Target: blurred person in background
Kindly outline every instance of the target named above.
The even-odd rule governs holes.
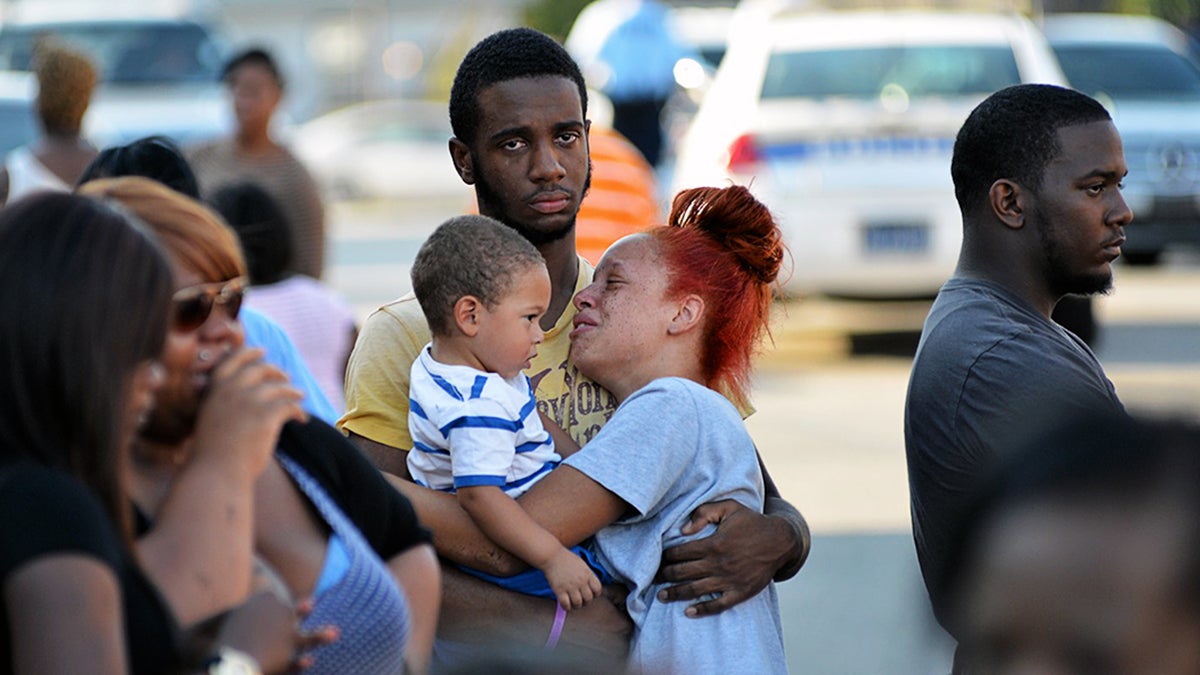
[[[588,90],[590,126],[588,133],[589,154],[592,166],[591,184],[576,216],[576,248],[578,253],[594,266],[610,245],[625,235],[645,230],[662,222],[662,212],[658,200],[658,185],[654,171],[636,147],[612,127],[612,105],[604,95]]]
[[[176,664],[176,619],[137,562],[122,475],[128,470],[130,443],[163,381],[163,368],[156,363],[166,335],[172,279],[170,269],[159,247],[109,207],[68,195],[39,195],[10,204],[0,215],[0,359],[5,382],[0,395],[0,434],[4,464],[0,465],[0,507],[5,519],[1,576],[4,591],[3,672],[159,672]]]
[[[97,154],[97,149],[81,135],[83,120],[97,82],[97,69],[87,56],[49,38],[42,38],[35,49],[33,67],[38,84],[38,92],[35,102],[36,115],[42,134],[34,145],[15,148],[5,158],[0,174],[0,203],[10,201],[30,192],[40,190],[69,191],[85,168]]]
[[[207,198],[226,183],[248,181],[258,183],[281,205],[292,228],[293,258],[288,270],[319,279],[323,275],[325,256],[325,215],[317,184],[304,166],[289,150],[274,139],[271,132],[272,120],[285,90],[284,79],[273,57],[261,48],[250,48],[234,56],[223,69],[222,78],[231,93],[237,127],[233,137],[209,142],[189,149],[187,155],[198,179],[202,194]]]
[[[949,563],[938,582],[952,601],[948,627],[960,642],[956,672],[1000,675],[1020,673],[1158,675],[1200,673],[1200,464],[1200,429],[1193,424],[1129,419],[1100,413],[1058,425],[1003,462],[999,472],[960,525]]]
[[[76,182],[76,187],[94,179],[127,176],[142,176],[153,180],[194,199],[200,199],[199,185],[190,164],[185,159],[182,151],[170,138],[163,136],[148,136],[134,141],[126,145],[111,146],[100,151],[79,176]]]
[[[610,99],[613,108],[612,127],[636,146],[651,166],[657,167],[661,163],[664,141],[662,118],[663,109],[676,88],[674,69],[678,61],[694,53],[678,39],[672,27],[669,8],[658,0],[598,0],[582,9],[564,45],[579,64],[589,81]]]
[[[366,673],[425,672],[437,619],[440,578],[435,555],[409,504],[337,430],[316,419],[301,420],[297,406],[281,428],[255,407],[260,399],[245,392],[265,382],[286,380],[278,370],[261,364],[261,350],[246,349],[238,320],[245,267],[235,235],[211,209],[146,178],[128,177],[90,182],[79,189],[82,193],[115,201],[146,222],[159,236],[174,263],[177,311],[195,325],[191,333],[168,341],[162,357],[167,377],[134,447],[133,497],[153,536],[181,470],[202,453],[265,444],[274,451],[253,487],[253,505],[236,512],[253,514],[253,552],[280,576],[294,599],[312,599],[312,610],[301,625],[306,629],[333,624],[341,633],[336,642],[315,648],[310,673]],[[239,568],[223,576],[202,576],[210,586],[221,587],[246,571]],[[230,482],[246,480],[242,472],[225,476]],[[211,540],[208,555],[219,556],[220,548]]]
[[[963,243],[955,275],[943,285],[926,319],[911,372],[905,409],[905,438],[915,547],[935,614],[945,626],[945,600],[934,581],[941,576],[952,541],[950,532],[999,460],[1012,452],[1026,434],[1052,422],[1087,412],[1117,416],[1126,414],[1113,386],[1091,349],[1078,337],[1051,320],[1052,309],[1065,294],[1100,294],[1112,287],[1112,268],[1132,215],[1120,192],[1127,171],[1121,141],[1105,107],[1081,92],[1050,85],[1017,85],[992,94],[973,110],[958,133],[954,147],[951,171],[963,220]]]
[[[340,414],[344,409],[344,381],[346,365],[358,331],[354,315],[345,299],[321,282],[306,275],[288,272],[292,255],[290,226],[282,209],[268,193],[255,183],[245,182],[222,186],[208,200],[238,235],[247,263],[251,288],[246,292],[246,307],[255,309],[278,322],[295,344],[329,401]]]
[[[0,215],[0,370],[5,380],[0,400],[0,508],[6,524],[0,542],[0,583],[3,587],[0,673],[156,673],[199,670],[214,662],[239,660],[275,673],[298,664],[294,659],[310,642],[295,634],[296,614],[271,596],[258,596],[222,620],[221,658],[189,660],[190,648],[211,649],[209,642],[189,643],[182,629],[242,602],[249,585],[217,598],[193,573],[205,567],[196,561],[212,548],[227,554],[239,539],[237,505],[250,491],[224,477],[246,475],[251,482],[266,454],[220,452],[206,454],[181,471],[181,480],[171,491],[172,513],[188,515],[182,522],[168,514],[163,528],[183,537],[136,541],[127,478],[132,467],[131,446],[166,379],[160,358],[165,342],[176,338],[178,315],[171,310],[172,269],[159,245],[145,229],[103,203],[68,194],[38,194],[12,203]],[[254,651],[250,655],[228,651],[235,646]],[[240,538],[250,542],[247,518]]]
[[[526,373],[533,384],[539,410],[582,445],[598,434],[617,404],[614,396],[582,373],[569,357],[569,336],[576,313],[572,298],[591,283],[595,269],[575,252],[575,220],[589,182],[587,92],[580,69],[560,45],[547,36],[525,27],[497,32],[474,46],[459,66],[451,92],[450,113],[454,136],[449,143],[450,158],[463,182],[474,187],[480,212],[517,230],[544,255],[551,282],[551,302],[540,322],[546,336]],[[708,522],[720,523],[714,535],[667,549],[662,554],[662,578],[671,583],[663,592],[665,602],[685,601],[698,616],[719,613],[760,592],[772,580],[791,579],[805,562],[811,541],[803,517],[781,497],[764,468],[762,476],[767,487],[765,514],[730,500],[703,505],[692,516],[697,528]],[[408,478],[405,458],[413,443],[408,427],[409,375],[414,360],[432,336],[415,296],[408,294],[374,312],[365,322],[347,370],[347,411],[338,426],[367,453],[381,470]],[[555,617],[554,601],[511,593],[452,570],[447,573],[440,638],[475,642],[497,631],[524,643],[546,638]],[[563,642],[619,652],[625,650],[629,623],[614,611],[614,600],[601,598],[574,612],[562,633]]]
[[[160,136],[151,136],[136,140],[126,145],[104,148],[79,177],[78,186],[95,179],[129,176],[142,176],[164,185],[192,199],[200,200],[199,186],[191,166],[175,143],[168,138]],[[338,414],[298,350],[282,327],[264,314],[248,306],[240,314],[247,345],[265,349],[265,360],[283,370],[293,385],[304,394],[303,405],[308,412],[331,424],[337,420]]]

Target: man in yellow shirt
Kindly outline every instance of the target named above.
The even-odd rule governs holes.
[[[575,313],[571,297],[592,281],[593,267],[575,253],[575,218],[590,182],[586,88],[578,67],[562,47],[547,36],[529,29],[512,29],[493,34],[475,46],[460,65],[451,92],[451,158],[463,182],[474,186],[480,213],[496,219],[520,232],[543,253],[552,284],[551,303],[541,322],[546,335],[528,371],[541,410],[582,445],[594,435],[617,407],[613,396],[580,374],[569,358],[569,334]],[[695,601],[689,612],[711,615],[756,594],[770,581],[791,578],[804,562],[809,550],[808,528],[799,513],[782,498],[764,470],[768,492],[765,516],[728,501],[705,505],[694,514],[694,521],[720,523],[713,536],[664,551],[662,577],[677,584],[664,594],[663,601]],[[347,369],[347,411],[338,424],[384,471],[407,478],[405,459],[412,442],[407,428],[409,371],[421,348],[431,339],[417,300],[409,295],[385,306],[367,318]],[[441,636],[470,637],[468,625],[493,630],[520,623],[512,617],[553,616],[553,603],[543,599],[518,596],[452,573],[446,576]],[[629,630],[626,621],[615,627],[610,604],[595,602],[573,613],[563,640],[624,649],[621,632]],[[513,631],[511,637],[529,639],[525,631]]]

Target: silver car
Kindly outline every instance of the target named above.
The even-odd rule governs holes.
[[[454,170],[448,149],[448,140],[452,136],[445,103],[404,99],[384,99],[354,104],[309,121],[296,129],[292,141],[293,149],[313,171],[317,179],[333,199],[422,199],[447,200],[452,203],[467,204],[472,194]]]

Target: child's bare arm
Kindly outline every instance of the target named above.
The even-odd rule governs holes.
[[[506,550],[544,572],[560,604],[568,610],[580,607],[601,593],[602,588],[598,579],[582,559],[561,545],[555,537],[536,523],[516,502],[496,486],[460,487],[457,492],[459,503],[486,535]]]
[[[539,411],[539,413],[543,426],[549,434],[555,446],[555,450],[561,457],[565,458],[575,453],[580,449],[580,445],[563,430],[562,428],[543,412]]]

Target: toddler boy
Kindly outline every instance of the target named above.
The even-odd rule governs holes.
[[[535,247],[515,231],[490,218],[475,215],[452,218],[441,225],[421,247],[412,270],[413,288],[433,336],[411,368],[409,425],[414,444],[407,461],[413,480],[430,488],[455,492],[462,507],[490,539],[544,574],[549,587],[530,587],[527,580],[510,584],[493,577],[486,578],[523,592],[555,598],[565,610],[581,607],[601,592],[601,582],[579,553],[569,550],[525,513],[515,499],[562,461],[548,432],[543,426],[528,377],[523,373],[544,335],[539,323],[550,301],[551,284],[544,260]]]

